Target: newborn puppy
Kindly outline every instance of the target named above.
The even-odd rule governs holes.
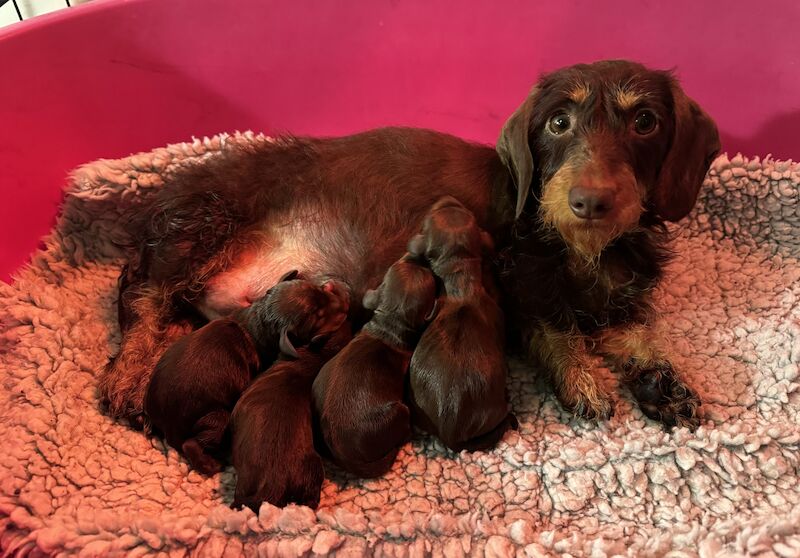
[[[144,410],[151,426],[164,434],[167,443],[181,452],[193,468],[208,476],[220,470],[220,453],[231,410],[242,392],[257,373],[277,358],[279,350],[291,356],[298,356],[290,337],[306,343],[313,339],[320,340],[340,327],[346,316],[348,300],[343,290],[329,283],[319,287],[297,278],[297,271],[287,274],[261,299],[230,317],[216,320],[176,341],[164,354],[157,364],[145,397]]]
[[[247,506],[257,513],[263,500],[280,507],[294,502],[312,507],[318,506],[324,475],[322,460],[315,450],[312,426],[311,392],[314,379],[324,363],[344,347],[351,338],[350,325],[346,323],[320,348],[315,343],[297,349],[297,360],[281,360],[254,381],[241,397],[233,411],[230,423],[232,442],[233,465],[238,473],[233,507]]]
[[[411,359],[409,378],[409,398],[415,424],[436,435],[453,451],[484,449],[493,446],[510,426],[515,427],[517,422],[509,410],[506,389],[507,364],[504,352],[504,316],[495,299],[488,291],[494,288],[482,258],[482,251],[492,249],[491,239],[477,225],[473,214],[452,197],[445,197],[433,205],[423,224],[422,233],[409,242],[409,252],[427,259],[433,271],[442,281],[445,294],[439,300],[438,314],[423,334]]]
[[[436,303],[436,284],[432,273],[413,258],[405,256],[390,267],[378,289],[364,294],[363,307],[374,311],[373,317],[347,346],[323,367],[313,385],[313,401],[322,437],[334,460],[344,469],[362,477],[374,477],[385,473],[391,466],[399,449],[410,437],[410,413],[403,401],[405,378],[413,348],[426,324],[431,319]]]

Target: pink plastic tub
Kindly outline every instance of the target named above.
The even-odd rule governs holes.
[[[794,0],[751,2],[669,2],[557,0],[496,1],[375,0],[368,2],[321,2],[313,0],[99,0],[0,30],[0,189],[0,279],[7,279],[36,247],[53,222],[65,177],[74,166],[101,157],[111,158],[198,136],[239,129],[324,135],[343,134],[386,124],[425,126],[486,142],[494,142],[502,122],[522,99],[540,72],[580,61],[625,57],[656,67],[676,67],[688,91],[719,121],[726,150],[788,158],[800,154],[800,56],[796,33],[800,4]]]

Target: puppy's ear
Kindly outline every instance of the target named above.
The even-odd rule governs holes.
[[[530,148],[529,139],[531,122],[533,115],[535,101],[539,93],[538,89],[534,88],[525,101],[512,115],[503,126],[496,148],[501,160],[509,170],[517,188],[516,213],[517,219],[521,214],[528,196],[533,178],[533,155]]]
[[[408,243],[407,247],[407,251],[413,256],[418,258],[425,256],[426,248],[426,244],[424,236],[422,234],[418,234],[411,238]]]
[[[672,144],[663,164],[653,196],[653,206],[657,214],[663,219],[675,222],[686,216],[692,209],[705,176],[711,164],[721,149],[719,134],[715,123],[695,102],[685,95],[677,81],[673,79],[671,89],[673,95],[675,124]]]
[[[283,328],[280,335],[279,344],[279,348],[282,353],[288,356],[295,358],[299,358],[299,354],[291,342],[288,335],[288,328]]]
[[[317,335],[312,338],[309,344],[309,346],[312,350],[317,351],[321,349],[327,342],[331,335],[329,334],[323,334],[321,335]]]
[[[450,207],[457,207],[462,208],[464,207],[462,203],[454,197],[449,195],[441,197],[431,208],[431,212],[445,208]]]
[[[372,289],[366,291],[362,301],[362,305],[365,309],[374,311],[378,306],[380,301],[380,289]]]
[[[429,313],[425,318],[426,323],[427,322],[431,322],[435,318],[438,313],[438,306],[439,300],[438,298],[434,300],[434,303]]]
[[[293,280],[298,276],[299,272],[299,271],[295,269],[287,272],[283,275],[280,278],[278,282],[280,283],[281,282]]]

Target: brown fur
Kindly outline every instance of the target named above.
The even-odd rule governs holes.
[[[556,391],[564,405],[582,416],[607,417],[612,411],[607,395],[598,388],[585,354],[596,349],[591,339],[609,329],[626,330],[647,329],[652,310],[649,298],[668,256],[663,220],[678,221],[690,211],[710,161],[719,149],[718,133],[712,120],[682,92],[671,75],[619,60],[567,68],[544,77],[504,127],[497,149],[511,171],[519,190],[516,220],[511,245],[503,251],[504,283],[512,299],[519,329],[530,340],[529,351],[545,363],[554,381]],[[621,370],[645,414],[669,424],[697,425],[697,398],[649,344],[653,335],[639,335],[635,341],[607,343],[606,350],[636,353]],[[605,211],[589,218],[574,207],[570,196],[579,191],[590,200],[602,198]],[[634,127],[636,115],[644,109],[655,115],[654,129],[640,134]],[[570,95],[576,82],[590,93],[586,95]],[[554,114],[563,119],[555,132],[549,123]]]
[[[410,257],[405,257],[391,265],[378,290],[366,293],[364,306],[375,311],[373,317],[347,346],[324,366],[313,386],[314,406],[322,438],[333,458],[343,469],[362,477],[376,477],[389,470],[400,448],[410,437],[410,413],[403,401],[405,378],[413,349],[433,310],[436,300],[436,285],[432,272]]]
[[[298,344],[319,343],[327,336],[339,329],[346,316],[346,301],[331,286],[319,287],[306,280],[296,279],[297,271],[288,272],[261,300],[228,318],[218,319],[182,337],[169,347],[157,363],[144,399],[144,409],[148,423],[164,435],[168,443],[182,453],[196,470],[209,475],[218,471],[230,412],[240,395],[256,374],[275,360],[281,351],[293,356],[297,352],[289,339],[290,334]]]
[[[142,385],[146,385],[153,358],[137,356],[138,347],[162,347],[166,342],[160,334],[171,323],[185,323],[189,310],[206,308],[204,298],[221,274],[237,273],[244,265],[238,257],[247,250],[260,256],[265,274],[271,273],[269,258],[287,244],[297,247],[303,262],[297,266],[314,278],[335,278],[347,285],[356,301],[378,284],[388,266],[400,257],[431,205],[442,196],[452,195],[474,213],[479,226],[491,234],[502,255],[503,281],[516,334],[544,323],[560,331],[592,335],[601,329],[642,323],[667,255],[664,222],[680,220],[691,210],[709,163],[720,147],[715,123],[682,91],[672,76],[626,61],[606,61],[588,65],[576,65],[544,76],[504,127],[495,150],[431,131],[391,128],[335,139],[280,138],[273,143],[231,150],[172,175],[153,203],[133,219],[134,236],[142,242],[133,248],[132,264],[143,285],[137,295],[150,309],[146,316],[135,316],[124,336],[119,356],[102,376],[101,389],[114,416],[135,416],[141,408]],[[614,189],[615,195],[609,215],[592,223],[570,217],[563,201],[572,180],[589,189]],[[638,106],[626,110],[614,93],[621,88],[639,93],[639,103],[657,116],[658,128],[646,137],[636,135],[631,128]],[[559,136],[548,132],[547,121],[560,111],[569,115],[575,125]],[[369,316],[355,303],[349,312],[358,327]],[[573,100],[568,96],[578,83],[585,85],[586,95]],[[553,177],[569,161],[572,171]],[[639,391],[643,406],[655,399]],[[682,392],[669,387],[671,399]],[[543,199],[552,201],[542,210]]]
[[[444,294],[439,298],[436,317],[423,334],[412,357],[409,378],[409,397],[415,424],[436,435],[453,451],[485,449],[494,445],[515,421],[510,414],[506,391],[507,366],[504,350],[504,316],[498,304],[487,292],[483,285],[490,279],[483,273],[482,258],[486,245],[474,216],[456,200],[445,197],[434,205],[424,222],[421,234],[410,241],[409,251],[429,260],[432,269],[443,284]]]
[[[350,326],[345,322],[320,350],[310,347],[298,348],[299,357],[295,360],[279,361],[253,382],[240,398],[231,415],[232,461],[237,473],[234,507],[248,506],[258,514],[262,501],[278,506],[294,503],[314,507],[318,506],[324,475],[323,462],[314,447],[311,395],[312,385],[317,374],[324,363],[344,347],[350,339]]]

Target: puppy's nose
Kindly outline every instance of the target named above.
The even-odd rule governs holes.
[[[568,203],[573,213],[578,217],[582,219],[600,219],[606,216],[613,208],[614,197],[612,191],[605,189],[591,188],[580,186],[575,186],[570,191],[568,197]]]

